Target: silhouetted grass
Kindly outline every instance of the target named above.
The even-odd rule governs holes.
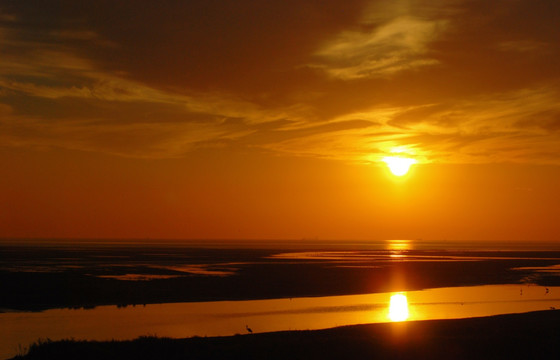
[[[68,359],[91,360],[106,359],[293,359],[494,359],[560,359],[560,311],[543,311],[525,314],[503,315],[485,318],[360,325],[313,331],[292,331],[262,334],[240,335],[226,337],[177,339],[150,337],[143,337],[129,341],[80,341],[70,340],[56,341],[44,340],[30,346],[28,354],[13,358],[19,360],[52,359]]]

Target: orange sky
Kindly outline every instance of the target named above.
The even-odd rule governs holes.
[[[134,1],[0,1],[0,237],[205,238],[296,238],[357,239],[560,240],[560,186],[560,5],[557,1],[351,0],[326,4],[322,1],[170,1],[138,4]],[[398,179],[388,173],[382,159],[397,150],[418,161],[406,176]]]

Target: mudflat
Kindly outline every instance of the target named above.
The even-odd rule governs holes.
[[[488,284],[506,284],[529,283],[549,286],[560,285],[557,266],[560,262],[560,251],[503,251],[413,250],[401,251],[323,248],[275,249],[256,249],[198,248],[183,246],[67,246],[0,246],[0,281],[2,288],[0,295],[0,308],[24,311],[57,308],[90,307],[102,305],[126,305],[175,302],[261,299],[358,294],[394,291],[407,291],[431,288]]]

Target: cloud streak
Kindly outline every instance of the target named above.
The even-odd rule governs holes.
[[[434,39],[439,29],[443,27],[443,22],[427,21],[411,17],[399,17],[379,26],[373,27],[369,24],[363,24],[364,30],[352,31],[346,31],[340,34],[316,53],[317,57],[323,61],[310,66],[324,71],[331,76],[343,80],[353,80],[363,78],[385,77],[400,71],[411,70],[425,66],[434,65],[439,63],[436,59],[430,58],[427,44]]]
[[[556,59],[560,57],[560,45],[552,40],[560,33],[550,13],[560,9],[552,0],[536,6],[522,0],[506,8],[485,2],[447,1],[353,1],[341,6],[309,1],[288,7],[280,2],[258,5],[243,0],[233,7],[222,2],[170,2],[166,8],[141,8],[124,0],[111,14],[112,5],[101,1],[95,9],[83,9],[67,3],[56,15],[50,7],[33,9],[18,1],[8,4],[0,17],[0,138],[4,147],[61,148],[108,153],[120,156],[157,158],[180,157],[195,149],[209,146],[325,158],[351,162],[377,162],[397,147],[424,162],[467,163],[505,162],[560,163],[560,71]],[[120,24],[104,18],[123,14]],[[515,25],[521,21],[526,31]]]

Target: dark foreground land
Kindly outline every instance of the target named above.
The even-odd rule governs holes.
[[[228,337],[175,339],[146,337],[131,341],[96,342],[92,341],[67,341],[47,342],[32,346],[28,354],[13,358],[22,360],[49,359],[218,359],[450,359],[560,359],[560,311],[551,310],[524,314],[505,315],[483,318],[361,325],[314,331],[296,331],[232,336]]]

